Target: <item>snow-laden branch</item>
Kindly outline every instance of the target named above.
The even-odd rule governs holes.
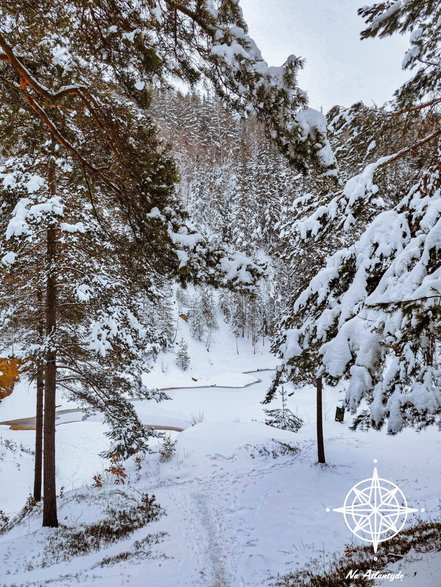
[[[354,209],[361,201],[366,202],[378,193],[378,188],[374,182],[374,177],[377,171],[400,160],[408,154],[441,136],[441,129],[438,129],[419,140],[390,155],[381,158],[365,167],[362,172],[351,178],[347,181],[341,193],[337,194],[325,205],[320,206],[310,216],[300,219],[295,223],[294,228],[302,240],[312,237],[319,239],[330,230],[342,229],[347,230],[352,227],[355,220],[353,213]]]

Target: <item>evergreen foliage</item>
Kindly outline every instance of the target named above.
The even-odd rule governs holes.
[[[114,134],[113,122],[102,107],[123,95],[144,109],[150,103],[150,85],[176,75],[192,86],[203,77],[208,79],[225,102],[242,114],[253,114],[266,125],[267,131],[290,160],[304,171],[317,166],[325,173],[335,174],[335,162],[327,140],[324,118],[319,112],[306,108],[307,96],[296,84],[297,71],[303,66],[300,59],[290,56],[282,67],[269,69],[254,41],[247,35],[247,27],[238,4],[235,0],[193,0],[186,2],[142,0],[138,2],[115,1],[110,3],[94,0],[85,4],[82,0],[46,1],[31,9],[26,0],[19,0],[14,3],[3,4],[1,10],[2,19],[8,22],[8,30],[0,35],[2,82],[3,88],[21,102],[25,109],[37,115],[43,125],[76,160],[112,189],[116,187],[115,176],[84,153],[81,137],[76,137],[71,128],[72,119],[79,103],[100,127],[98,135],[111,153],[124,154],[123,145]],[[74,109],[56,108],[49,114],[47,110],[68,103]],[[117,190],[120,200],[124,202],[124,194]],[[119,91],[111,94],[112,86]]]
[[[176,355],[176,363],[184,372],[188,369],[190,362],[190,358],[188,352],[188,345],[182,337],[181,340],[177,343],[178,347]]]
[[[28,159],[10,158],[3,169],[3,193],[7,201],[13,194],[26,193],[26,197],[15,196],[17,203],[11,213],[0,244],[3,278],[1,282],[2,306],[8,316],[1,324],[2,332],[13,332],[19,341],[14,347],[34,374],[45,360],[49,351],[55,352],[58,364],[58,385],[87,407],[101,410],[112,428],[111,437],[117,443],[109,451],[127,456],[146,446],[147,432],[138,419],[132,405],[126,398],[131,396],[160,399],[161,394],[152,393],[142,385],[141,376],[158,350],[160,342],[148,328],[142,300],[149,299],[152,303],[159,296],[152,277],[147,277],[148,266],[132,252],[131,263],[141,268],[137,278],[129,271],[127,252],[131,250],[130,241],[125,231],[123,218],[105,208],[105,199],[98,192],[93,210],[68,163],[58,157],[54,179],[57,195],[51,195],[44,172],[54,159],[49,152],[40,164],[41,175],[33,174],[33,161],[27,169]],[[58,290],[57,328],[49,333],[44,332],[46,301],[47,262],[45,255],[47,232],[52,225],[56,229],[56,253],[52,262]],[[105,229],[99,221],[106,218]],[[121,240],[124,234],[124,251]]]
[[[411,102],[401,102],[405,94],[410,101],[410,84],[398,91],[393,111],[356,105],[349,109],[335,108],[330,112],[330,139],[338,158],[345,182],[343,189],[325,192],[318,201],[318,184],[294,203],[285,255],[300,275],[291,294],[291,309],[282,322],[282,331],[275,337],[274,347],[285,359],[278,377],[287,377],[299,385],[323,376],[331,385],[343,379],[348,382],[346,397],[349,408],[354,414],[363,399],[368,401],[370,410],[355,421],[380,428],[386,423],[389,432],[395,433],[408,424],[418,428],[438,422],[441,413],[440,378],[440,293],[439,286],[440,258],[440,180],[438,143],[441,134],[436,94],[428,103],[418,104],[414,102],[434,89],[428,79],[423,91],[414,93]],[[434,35],[435,20],[434,13],[425,12],[431,2],[394,2],[360,10],[365,16],[377,14],[378,20],[368,17],[372,33],[382,31],[389,35],[397,26],[397,15],[406,15],[405,31],[422,26],[427,35]],[[423,12],[410,9],[422,4]],[[419,75],[418,79],[422,84],[425,76]],[[426,18],[427,27],[420,23]]]
[[[410,32],[410,47],[406,52],[402,64],[402,69],[416,70],[412,78],[396,91],[397,105],[402,108],[414,107],[421,100],[426,100],[428,96],[439,102],[439,89],[441,85],[441,74],[439,66],[441,59],[441,49],[439,40],[441,32],[441,8],[437,0],[409,0],[405,2],[398,0],[389,0],[360,8],[358,12],[365,19],[367,27],[361,34],[361,38],[384,37],[397,33],[403,34]]]
[[[57,526],[55,478],[55,420],[56,388],[61,385],[93,409],[102,409],[112,426],[110,434],[115,443],[111,450],[124,456],[145,448],[147,435],[126,396],[161,397],[144,389],[140,375],[150,359],[171,338],[166,326],[159,334],[145,309],[154,305],[166,280],[175,279],[250,290],[263,269],[219,240],[206,238],[190,221],[176,195],[177,171],[168,148],[159,140],[149,112],[153,85],[164,81],[171,74],[192,84],[205,75],[227,103],[241,112],[253,112],[264,121],[283,151],[305,171],[316,163],[324,173],[334,174],[335,165],[320,114],[306,108],[306,96],[296,87],[295,74],[301,63],[292,58],[275,73],[266,66],[254,42],[248,37],[240,9],[234,0],[222,0],[216,9],[209,3],[106,2],[77,0],[40,2],[37,7],[23,0],[0,5],[0,16],[5,25],[0,34],[0,129],[3,163],[0,171],[2,224],[1,245],[2,287],[1,327],[18,335],[23,331],[21,350],[36,373],[45,368],[45,480],[44,525]],[[298,144],[299,152],[291,150],[291,140]]]
[[[294,414],[287,406],[287,392],[283,386],[278,392],[281,402],[281,408],[267,409],[264,410],[267,417],[265,421],[266,425],[285,430],[296,432],[301,428],[303,421]]]

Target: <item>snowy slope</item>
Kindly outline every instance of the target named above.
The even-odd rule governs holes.
[[[416,434],[409,429],[394,437],[378,432],[354,432],[349,430],[350,418],[343,424],[333,421],[335,406],[343,393],[329,388],[325,393],[325,428],[327,467],[315,466],[315,409],[313,388],[304,388],[289,398],[289,407],[306,422],[297,435],[265,426],[262,402],[273,372],[256,370],[274,367],[274,360],[261,347],[254,356],[251,344],[241,341],[240,355],[236,356],[235,341],[221,332],[209,352],[188,337],[192,359],[191,371],[185,373],[173,367],[174,356],[168,352],[159,360],[154,371],[145,376],[150,385],[185,387],[194,376],[196,389],[169,390],[171,400],[162,403],[134,402],[145,424],[178,423],[186,430],[170,434],[177,439],[177,451],[169,462],[160,463],[158,453],[147,456],[139,471],[133,460],[126,463],[131,489],[155,495],[168,514],[120,542],[62,563],[43,558],[44,550],[56,530],[41,531],[39,516],[30,518],[0,538],[0,566],[3,585],[45,584],[68,585],[118,585],[166,587],[253,586],[268,584],[270,577],[296,569],[317,556],[325,564],[335,552],[340,557],[346,544],[355,543],[340,514],[325,509],[342,506],[347,491],[357,482],[371,476],[376,458],[380,474],[401,486],[411,507],[427,509],[413,519],[436,519],[439,514],[440,479],[439,474],[440,433],[431,429]],[[105,470],[109,464],[95,455],[108,445],[100,421],[81,421],[58,426],[58,485],[68,493],[60,501],[60,522],[71,526],[98,515],[97,503],[106,496],[104,489],[113,487],[111,476]],[[10,514],[20,508],[32,486],[32,458],[26,451],[6,452],[0,463],[0,476],[10,482],[0,484],[1,509]],[[32,449],[33,433],[1,427],[1,438],[21,443],[25,451]],[[136,544],[147,535],[165,533],[146,555],[138,553]],[[102,565],[104,558],[131,551],[133,558]],[[101,473],[106,483],[105,488],[93,488],[92,477]],[[86,500],[75,501],[76,491],[86,496]],[[167,373],[162,373],[161,361],[169,363]],[[408,584],[413,585],[409,566]],[[184,324],[180,335],[187,335]]]

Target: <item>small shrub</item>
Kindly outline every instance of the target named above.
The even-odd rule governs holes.
[[[317,570],[322,562],[318,560],[311,560],[304,568],[284,576],[275,578],[271,585],[273,587],[297,587],[301,585],[305,587],[350,587],[354,586],[361,587],[371,587],[375,584],[372,579],[360,577],[355,581],[347,576],[350,571],[356,569],[362,574],[371,569],[375,571],[384,571],[388,565],[396,562],[397,558],[401,558],[412,550],[419,552],[428,552],[441,551],[441,523],[419,523],[418,525],[408,528],[387,542],[387,547],[374,554],[371,545],[360,547],[347,547],[343,556],[339,558],[334,556],[328,565],[328,569],[318,573]]]
[[[250,455],[253,460],[256,456],[256,452],[260,456],[267,457],[271,457],[275,459],[281,456],[296,455],[300,450],[298,447],[291,444],[279,441],[273,440],[273,444],[270,448],[264,445],[258,445],[253,447],[253,451]]]
[[[82,524],[73,528],[64,526],[60,526],[54,534],[49,536],[45,552],[47,559],[54,563],[68,560],[74,556],[82,555],[92,551],[100,550],[107,545],[118,541],[163,515],[164,511],[156,502],[155,495],[142,494],[136,499],[127,497],[128,508],[118,509],[111,507],[107,508],[105,518],[90,524]]]
[[[136,480],[139,481],[141,478],[141,474],[143,459],[141,456],[136,456],[134,459],[136,476]]]
[[[110,461],[111,459],[111,464],[109,468],[104,470],[113,476],[115,486],[116,485],[125,485],[125,479],[127,478],[127,474],[124,466],[120,462],[117,455],[112,455]]]
[[[294,414],[287,406],[287,393],[283,386],[279,392],[281,400],[281,408],[271,409],[266,409],[264,410],[267,417],[264,424],[277,428],[294,432],[298,432],[304,421]]]
[[[21,522],[30,513],[37,507],[41,507],[42,503],[35,500],[33,496],[29,495],[27,499],[24,507],[15,515],[10,519],[3,521],[3,524],[0,524],[0,534],[5,533],[10,530]]]
[[[104,558],[97,566],[102,567],[116,564],[122,561],[126,561],[135,558],[148,558],[152,554],[151,548],[146,548],[160,543],[163,537],[167,535],[164,531],[159,533],[148,535],[141,540],[133,542],[132,551],[125,551],[113,556]]]
[[[170,460],[176,451],[176,446],[177,442],[174,438],[173,440],[170,435],[166,435],[163,442],[162,446],[159,451],[160,458],[160,462],[165,462]]]
[[[193,426],[204,421],[204,412],[199,412],[196,414],[191,414],[190,420],[191,424],[191,426]]]
[[[7,525],[9,521],[9,517],[5,514],[3,510],[0,510],[0,530],[7,526]]]
[[[103,480],[101,475],[99,474],[98,474],[93,477],[94,482],[92,487],[99,488],[103,486]]]

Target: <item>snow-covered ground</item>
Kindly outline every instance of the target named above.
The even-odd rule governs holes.
[[[439,453],[441,446],[440,432],[430,429],[417,434],[409,429],[394,437],[378,432],[354,432],[349,429],[351,417],[341,424],[334,421],[335,406],[343,393],[329,388],[325,392],[326,467],[316,466],[314,389],[305,387],[289,398],[289,407],[306,422],[297,434],[265,426],[262,401],[270,382],[276,361],[260,344],[255,355],[249,342],[240,340],[238,356],[234,339],[222,328],[208,353],[202,344],[191,340],[183,323],[180,334],[188,340],[192,362],[186,373],[175,367],[172,353],[162,355],[152,373],[146,375],[146,384],[162,388],[181,387],[167,391],[172,400],[158,403],[138,401],[134,403],[143,421],[149,425],[175,425],[186,429],[180,433],[170,433],[177,441],[176,454],[167,462],[160,462],[158,453],[147,456],[140,466],[132,460],[127,463],[130,491],[154,493],[167,514],[117,543],[65,562],[44,558],[42,552],[56,529],[41,530],[38,516],[32,516],[0,538],[0,576],[2,585],[123,585],[163,587],[233,587],[267,585],[271,577],[289,572],[318,557],[324,567],[333,554],[342,555],[346,544],[356,544],[341,515],[331,509],[343,505],[346,493],[356,483],[371,476],[375,465],[381,475],[400,485],[411,507],[427,510],[413,515],[413,520],[437,520],[440,513]],[[107,447],[104,426],[96,416],[93,420],[64,423],[57,428],[58,486],[64,488],[65,497],[60,500],[60,523],[70,525],[89,522],[99,515],[98,500],[108,498],[113,476],[104,471],[110,464],[96,455]],[[31,491],[33,431],[14,431],[3,425],[0,429],[0,508],[9,516],[19,509]],[[0,421],[33,415],[33,394],[23,381],[12,396],[0,403]],[[425,561],[432,570],[425,585],[435,587],[438,575],[429,555],[426,560],[392,567],[405,573],[404,585],[416,585],[412,569],[416,566],[420,580]],[[163,533],[147,557],[137,553],[137,543],[149,534]],[[134,557],[101,566],[102,559],[130,551]],[[100,474],[106,483],[102,488],[93,487],[93,475]],[[59,399],[60,408],[73,408],[72,404]]]

